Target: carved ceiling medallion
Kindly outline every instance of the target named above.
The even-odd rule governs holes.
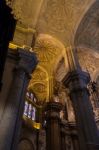
[[[42,93],[43,94],[47,92],[47,88],[46,84],[40,83],[35,83],[33,86],[33,91],[36,93]]]
[[[96,1],[88,11],[81,22],[77,31],[75,38],[75,45],[79,47],[80,46],[84,46],[94,50],[99,51],[99,1]]]
[[[74,37],[75,32],[75,28],[79,19],[83,16],[83,10],[84,12],[87,4],[89,6],[90,3],[92,3],[92,0],[46,0],[44,3],[44,5],[41,11],[37,26],[37,29],[39,33],[47,33],[51,34],[55,36],[63,42],[68,46],[70,46],[67,44],[70,44]]]
[[[58,47],[50,43],[50,41],[40,40],[42,41],[37,41],[36,46],[35,44],[34,53],[35,51],[37,55],[40,62],[41,61],[48,62],[52,61],[57,54]]]
[[[34,51],[37,55],[38,59],[40,62],[44,62],[47,63],[48,67],[49,65],[50,64],[51,64],[56,60],[59,55],[62,55],[62,51],[63,52],[65,48],[64,47],[61,43],[62,42],[60,42],[51,36],[46,34],[43,34],[39,35],[37,39],[34,47]]]

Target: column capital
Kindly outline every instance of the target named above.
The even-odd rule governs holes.
[[[46,114],[46,119],[50,119],[48,118],[53,119],[60,119],[59,113],[62,108],[62,104],[57,102],[48,102],[46,106],[46,110],[45,108]]]
[[[19,59],[18,67],[22,69],[27,70],[27,72],[31,74],[35,68],[38,62],[36,56],[34,52],[31,52],[20,48],[20,50],[18,47],[18,51]]]
[[[60,111],[62,108],[62,104],[58,102],[48,102],[46,106],[46,110],[49,111],[47,110],[51,111],[49,110],[53,111],[60,112]]]
[[[64,77],[63,81],[62,81],[66,88],[67,87],[68,88],[69,86],[70,91],[75,91],[83,89],[86,89],[88,87],[86,85],[89,83],[90,79],[90,75],[88,73],[81,70],[77,70],[70,72]]]
[[[38,62],[38,61],[34,52],[31,52],[24,49],[19,48],[15,50],[9,49],[8,58],[9,58],[11,62],[12,59],[15,63],[15,66],[13,70],[15,74],[19,74],[20,75],[24,73],[25,73],[25,74],[30,80],[31,76],[30,74],[32,73],[36,66]]]

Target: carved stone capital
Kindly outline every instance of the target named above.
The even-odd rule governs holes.
[[[17,49],[16,51],[12,50],[9,50],[8,57],[10,60],[11,62],[11,60],[15,61],[16,65],[13,71],[16,75],[17,74],[19,75],[17,76],[22,75],[22,77],[24,73],[28,78],[29,80],[31,77],[30,73],[31,74],[32,73],[36,66],[38,62],[36,57],[35,53],[32,52],[31,54],[31,52],[24,49]]]
[[[19,65],[18,63],[19,68],[23,68],[23,69],[26,73],[26,69],[28,73],[29,71],[30,75],[35,68],[38,62],[36,57],[35,54],[35,53],[21,49],[18,49],[19,59]]]
[[[63,84],[68,88],[69,88],[70,92],[71,92],[75,91],[73,92],[78,91],[82,91],[83,88],[83,90],[86,89],[87,91],[87,84],[89,83],[90,79],[90,77],[88,73],[84,72],[81,70],[77,70],[70,72],[65,76],[63,80]]]
[[[60,119],[59,113],[62,108],[62,104],[60,103],[52,102],[48,102],[46,108],[46,118],[49,119]]]
[[[62,104],[58,102],[48,102],[47,105],[46,110],[54,111],[59,112],[62,108]]]
[[[13,64],[13,69],[12,67],[11,73],[13,70],[13,76],[12,74],[13,81],[11,87],[12,85],[13,90],[15,89],[16,92],[21,89],[24,84],[26,88],[28,84],[28,83],[31,78],[31,74],[35,68],[37,64],[37,59],[34,53],[32,53],[23,49],[16,49],[16,51],[14,50],[9,50],[8,57],[10,63]]]

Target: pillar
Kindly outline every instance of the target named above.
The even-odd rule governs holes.
[[[67,146],[67,142],[66,142],[68,139],[69,134],[70,135],[69,127],[67,121],[61,120],[61,150],[67,150],[68,149]]]
[[[31,76],[30,75],[35,68],[35,67],[37,63],[36,57],[35,57],[34,53],[29,52],[21,49],[19,49],[17,54],[15,58],[17,62],[16,61],[16,66],[13,71],[13,76],[11,85],[9,91],[5,106],[4,113],[2,116],[2,118],[0,124],[0,150],[16,150],[19,138],[20,131],[22,118],[24,106],[25,94],[27,87],[28,84]],[[7,78],[7,75],[6,76]]]
[[[60,135],[61,137],[60,132],[60,117],[59,113],[62,108],[62,105],[60,103],[50,102],[48,104],[47,102],[46,111],[46,119],[47,123],[46,128],[46,149],[49,150],[61,150],[61,140]]]
[[[99,148],[99,134],[97,129],[95,120],[93,114],[91,103],[89,99],[89,93],[87,87],[87,85],[90,79],[88,74],[87,73],[82,71],[81,69],[76,69],[78,70],[74,70],[68,73],[63,80],[64,85],[69,89],[70,93],[70,98],[72,102],[74,109],[76,121],[78,129],[78,136],[80,144],[80,150],[98,150]]]
[[[4,68],[7,55],[9,43],[13,38],[15,28],[16,24],[16,21],[11,13],[12,10],[7,6],[5,0],[0,0],[0,89],[1,91],[2,83],[2,79]]]
[[[69,125],[70,132],[73,145],[73,150],[81,150],[79,149],[79,145],[78,136],[77,127],[75,123],[76,122],[70,122]]]

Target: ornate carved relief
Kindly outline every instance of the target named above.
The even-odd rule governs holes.
[[[34,80],[32,81],[37,81],[40,80],[38,81],[43,81],[47,80],[48,76],[47,78],[47,73],[42,70],[42,69],[38,67],[34,72],[32,76],[32,80],[30,81]]]
[[[63,52],[65,48],[64,47],[61,43],[62,42],[60,42],[51,36],[46,34],[43,34],[39,35],[37,39],[35,44],[34,51],[37,55],[38,58],[41,64],[42,62],[47,63],[48,67],[50,63],[51,65],[57,58],[55,57],[60,57],[58,56],[62,55],[62,50]],[[61,55],[60,53],[61,51]]]
[[[12,14],[14,14],[15,19],[21,19],[22,16],[21,15],[22,11],[21,8],[22,10],[21,6],[23,1],[18,1],[6,0],[6,4],[12,8]]]
[[[40,83],[35,83],[33,86],[33,91],[35,91],[37,93],[45,93],[47,88],[46,87],[47,85]]]
[[[99,54],[97,53],[93,50],[91,50],[87,48],[79,48],[77,49],[79,61],[81,66],[84,71],[89,71],[90,74],[92,79],[93,79],[94,73],[97,72],[98,68],[99,70]]]
[[[58,38],[67,45],[68,42],[69,44],[71,40],[73,40],[72,36],[73,37],[74,36],[75,26],[76,26],[78,21],[81,17],[86,8],[86,5],[88,8],[89,4],[94,0],[57,0],[46,0],[44,4],[41,11],[37,26],[38,32],[43,33],[50,33],[52,35],[56,36]]]
[[[12,14],[14,14],[15,19],[17,19],[22,23],[28,27],[34,27],[36,23],[38,17],[39,11],[40,11],[43,0],[28,0],[30,1],[24,0],[6,0],[6,4],[10,7],[12,8]]]
[[[47,89],[49,93],[49,97],[52,97],[53,91],[53,79],[54,77],[53,72],[56,65],[62,56],[65,57],[64,52],[65,54],[65,48],[63,44],[59,41],[53,37],[49,35],[45,34],[40,34],[37,38],[36,42],[35,43],[34,49],[33,50],[36,54],[38,58],[39,62],[39,64],[45,68],[46,68],[48,75],[49,84],[49,88]],[[35,78],[35,74],[34,77],[32,78]],[[45,76],[44,79],[46,79]],[[36,76],[37,78],[37,75]]]
[[[33,88],[33,92],[37,95],[38,101],[47,101],[48,95],[48,90],[47,86],[48,88],[47,82],[41,83],[43,82],[40,83],[39,81],[38,83],[34,83],[32,87]]]
[[[59,63],[55,71],[55,77],[57,81],[61,81],[66,74],[66,72],[69,70],[66,70],[65,63],[64,59],[62,58]]]
[[[99,14],[99,1],[96,1],[92,6],[84,17],[80,24],[75,37],[75,45],[78,46],[84,46],[89,48],[94,49],[98,51],[99,51],[99,16],[98,18]]]
[[[48,88],[49,85],[48,80],[48,75],[45,69],[40,66],[38,66],[34,72],[32,76],[32,78],[29,84],[29,89],[32,89],[34,93],[35,93],[39,101],[40,100],[41,101],[48,100],[49,88],[48,90],[49,86]]]
[[[54,93],[55,93],[57,97],[56,97],[58,101],[59,99],[59,102],[61,102],[65,108],[65,104],[66,105],[68,116],[68,121],[71,122],[75,122],[75,117],[73,107],[71,101],[69,97],[69,93],[67,89],[65,88],[61,82],[57,82],[57,80],[54,85]]]
[[[78,48],[78,53],[79,61],[81,66],[84,71],[88,71],[90,74],[92,80],[94,80],[94,75],[99,69],[99,55],[97,51],[97,53],[93,50],[91,50],[87,48]],[[99,117],[99,108],[96,108],[95,100],[96,101],[97,101],[95,96],[94,98],[92,94],[91,93],[90,98],[93,108],[93,111],[95,115],[96,118]]]

